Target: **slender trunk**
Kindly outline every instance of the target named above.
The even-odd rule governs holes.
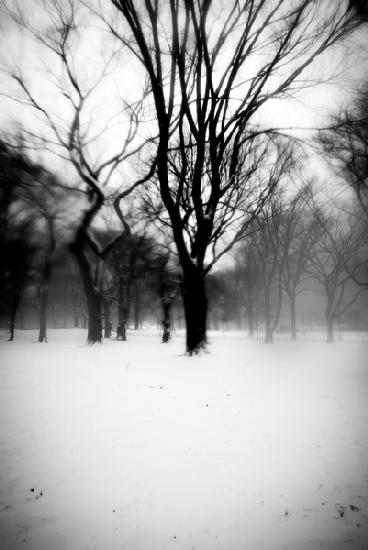
[[[289,295],[290,313],[290,336],[292,341],[296,341],[297,339],[296,315],[296,305],[295,294],[293,290],[294,289],[292,289]]]
[[[162,343],[168,343],[170,339],[171,335],[170,332],[171,322],[170,313],[171,307],[171,303],[172,302],[163,300],[162,307],[163,305],[163,317],[162,326],[163,330],[162,339]]]
[[[118,322],[117,333],[117,338],[118,340],[127,341],[127,337],[126,333],[127,327],[128,309],[126,306],[119,304]]]
[[[246,262],[248,274],[246,285],[246,305],[248,325],[248,333],[249,337],[253,337],[255,333],[255,315],[254,298],[255,292],[254,269],[254,262],[252,253],[249,247],[247,251]]]
[[[265,335],[264,342],[268,344],[269,343],[273,343],[273,326],[271,309],[269,291],[268,289],[265,289]]]
[[[17,308],[16,306],[14,307],[13,307],[10,314],[9,327],[9,337],[8,341],[12,341],[14,340],[15,324]]]
[[[39,329],[39,336],[38,341],[41,343],[47,343],[47,336],[46,332],[47,322],[47,311],[48,293],[48,289],[44,288],[42,291],[40,301],[40,306]]]
[[[102,303],[104,318],[104,338],[111,338],[112,330],[112,325],[110,313],[110,309],[111,301],[107,300],[106,298],[102,298]]]
[[[39,334],[38,341],[41,343],[47,343],[47,312],[49,292],[50,269],[50,265],[48,261],[47,261],[44,268],[43,279],[41,283],[41,287],[39,290],[39,300],[38,304],[39,316]]]
[[[140,315],[141,303],[140,294],[137,282],[135,279],[134,286],[134,330],[138,330],[140,326]]]
[[[88,313],[88,331],[87,340],[89,344],[100,343],[102,342],[102,317],[101,296],[93,281],[92,271],[88,260],[81,246],[75,243],[73,243],[70,247],[76,258],[79,266],[86,296]]]
[[[205,278],[202,272],[193,266],[183,268],[183,280],[181,284],[181,288],[186,322],[186,353],[190,355],[197,353],[206,347],[207,340],[206,335],[207,309],[207,299],[205,289]]]
[[[74,311],[73,318],[73,324],[74,328],[78,328],[79,326],[79,316],[77,311]]]
[[[326,338],[327,343],[333,343],[334,341],[334,337],[333,316],[328,313],[325,314],[326,323],[327,335],[327,340]]]
[[[119,291],[118,314],[118,318],[117,339],[124,341],[128,340],[127,339],[126,332],[129,313],[129,306],[127,292],[127,288],[126,281],[122,275],[119,282]]]
[[[43,268],[42,279],[39,295],[39,309],[40,313],[39,330],[39,342],[47,342],[46,328],[47,326],[47,312],[49,295],[49,291],[51,275],[51,259],[56,247],[56,243],[54,235],[54,230],[53,219],[47,219],[49,234],[49,242],[47,247],[45,260]]]
[[[326,335],[326,339],[327,343],[334,343],[334,325],[333,306],[334,294],[332,290],[332,293],[326,284],[325,291],[326,289],[326,299],[325,314],[326,330],[327,334]]]

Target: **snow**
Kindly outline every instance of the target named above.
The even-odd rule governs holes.
[[[329,346],[319,338],[293,343],[281,340],[270,347],[237,334],[211,335],[210,353],[190,358],[183,356],[184,341],[180,334],[169,344],[161,344],[155,335],[131,336],[129,342],[108,341],[92,347],[86,346],[84,330],[49,330],[49,344],[36,343],[36,331],[17,331],[15,342],[7,342],[3,333],[0,345],[0,407],[1,417],[0,456],[0,549],[7,550],[29,549],[34,550],[150,550],[345,549],[368,549],[368,453],[368,387],[367,338],[355,335]]]

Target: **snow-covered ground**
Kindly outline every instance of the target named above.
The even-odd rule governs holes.
[[[283,341],[270,346],[238,336],[211,335],[210,354],[189,358],[182,355],[184,344],[182,336],[165,346],[152,336],[132,336],[127,343],[112,341],[91,347],[85,345],[85,331],[73,330],[49,331],[49,344],[37,344],[35,331],[18,332],[12,344],[2,335],[0,346],[1,467],[0,506],[0,549],[5,550],[85,550],[261,550],[368,549],[368,383],[367,338],[354,336],[330,346],[317,339],[294,344]]]

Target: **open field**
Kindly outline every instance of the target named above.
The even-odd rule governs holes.
[[[0,492],[0,547],[4,550],[106,550],[260,550],[368,549],[368,386],[367,335],[352,335],[333,345],[324,344],[322,336],[292,344],[283,340],[270,347],[235,334],[211,335],[210,353],[190,358],[183,356],[184,342],[180,335],[166,346],[150,335],[133,336],[125,343],[112,340],[92,347],[85,345],[85,332],[77,329],[49,331],[49,344],[36,344],[36,331],[17,332],[15,343],[6,342],[4,332],[0,342],[1,481]]]

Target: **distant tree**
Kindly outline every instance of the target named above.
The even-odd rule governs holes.
[[[334,324],[349,308],[355,301],[360,293],[367,288],[350,288],[350,295],[346,293],[348,284],[352,280],[346,266],[356,257],[357,243],[357,233],[351,219],[339,212],[334,215],[326,213],[325,209],[313,202],[313,210],[320,228],[319,235],[312,248],[311,255],[310,273],[321,285],[325,299],[325,317],[327,333],[327,342],[332,343],[334,339]]]
[[[33,267],[37,281],[37,292],[36,305],[39,315],[39,342],[47,342],[47,322],[49,295],[51,279],[52,260],[57,246],[58,233],[68,233],[67,221],[63,219],[63,211],[67,206],[68,201],[64,187],[57,177],[43,167],[38,165],[38,172],[20,192],[19,197],[25,207],[32,210],[35,221],[33,228],[33,234],[31,238],[37,251],[34,258]]]
[[[257,258],[264,300],[265,332],[264,343],[273,343],[273,335],[278,325],[282,303],[282,280],[284,256],[284,250],[282,244],[282,226],[283,208],[282,203],[279,197],[275,197],[264,210],[263,216],[258,218],[255,223],[257,231],[252,234],[250,241],[252,247]]]
[[[259,274],[259,260],[251,243],[251,235],[241,245],[235,256],[235,268],[238,274],[237,281],[240,282],[241,303],[245,309],[247,320],[249,337],[253,337],[255,333],[257,316],[257,311],[259,299],[258,295],[260,290]]]
[[[164,250],[157,256],[158,286],[158,293],[160,300],[163,317],[162,318],[162,343],[168,343],[171,337],[172,316],[171,313],[173,305],[179,291],[180,275],[173,268],[170,264],[170,254],[169,250]]]
[[[306,201],[311,190],[308,186],[299,192],[283,209],[280,237],[282,250],[282,279],[283,289],[286,293],[289,299],[290,315],[290,332],[291,340],[297,340],[296,307],[296,299],[299,292],[304,290],[300,287],[306,277],[308,277],[307,271],[311,258],[311,252],[319,233],[320,229],[316,216],[306,206]]]
[[[153,268],[154,259],[153,254],[154,245],[151,239],[146,235],[145,231],[133,233],[128,231],[118,240],[114,244],[106,258],[107,266],[110,272],[111,278],[109,294],[113,301],[117,302],[118,316],[117,338],[126,342],[128,325],[131,314],[132,305],[137,307],[136,298],[139,281],[143,279]],[[139,312],[135,310],[135,316],[139,317]]]

